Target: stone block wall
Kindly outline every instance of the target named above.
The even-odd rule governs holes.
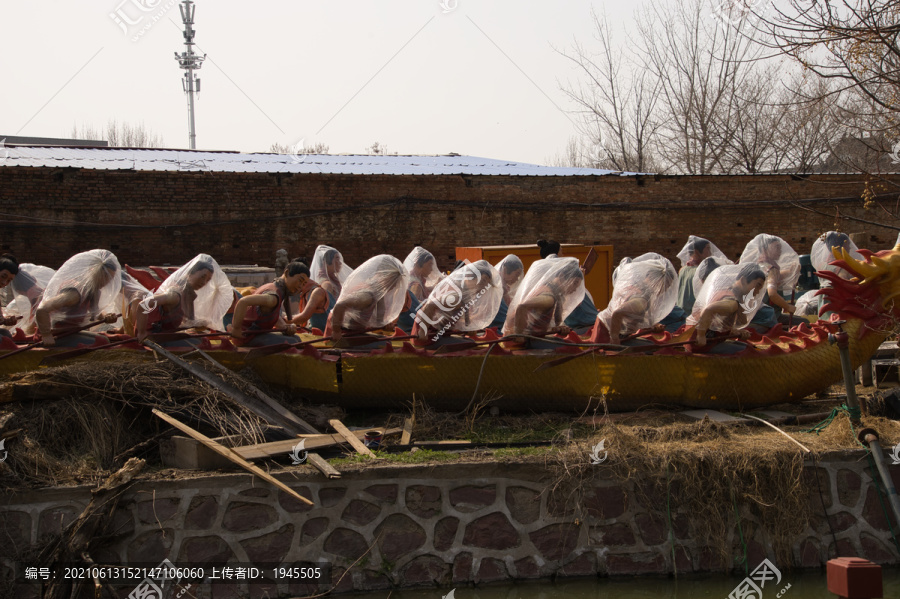
[[[246,474],[219,474],[198,478],[139,482],[125,495],[112,523],[113,542],[92,555],[98,562],[157,563],[166,558],[180,566],[225,562],[284,563],[299,561],[332,563],[332,584],[302,585],[297,583],[202,586],[199,597],[299,596],[323,591],[335,584],[338,591],[369,590],[419,586],[455,586],[555,576],[628,576],[732,570],[744,555],[735,529],[726,540],[735,550],[733,563],[722,563],[717,553],[693,536],[692,518],[704,518],[673,504],[671,528],[665,510],[665,498],[648,499],[635,491],[640,481],[616,482],[599,466],[595,480],[573,494],[551,495],[547,490],[548,474],[542,463],[384,467],[344,473],[342,480],[326,481],[308,466],[278,475],[280,479],[316,504],[311,507]],[[778,563],[768,541],[771,537],[743,505],[740,515],[751,568],[767,557],[783,572],[795,567],[818,568],[835,556],[861,556],[881,564],[898,564],[898,553],[891,543],[889,528],[860,452],[845,452],[806,466],[806,477],[819,476],[819,484],[808,484],[811,520],[807,529],[794,540],[792,564]],[[51,538],[80,513],[90,499],[89,488],[72,488],[4,495],[0,516],[0,560],[6,576],[20,553]],[[18,587],[19,597],[38,597],[36,587]]]
[[[0,167],[0,208],[6,216],[0,250],[14,252],[21,261],[57,267],[72,254],[97,247],[107,248],[130,265],[180,264],[201,252],[212,254],[221,264],[258,264],[272,267],[277,249],[285,248],[291,257],[310,257],[320,242],[339,248],[353,267],[377,253],[391,253],[402,259],[417,243],[433,251],[442,270],[453,266],[456,246],[532,244],[541,238],[577,243],[614,245],[615,260],[655,250],[673,260],[690,233],[710,238],[733,259],[759,231],[783,236],[800,254],[808,253],[816,236],[835,227],[836,214],[861,218],[869,223],[839,221],[842,231],[865,233],[864,247],[875,250],[893,245],[897,232],[879,224],[895,224],[887,211],[862,207],[863,175],[608,176],[566,177],[333,175],[321,174],[113,171],[65,168]],[[877,194],[889,190],[885,184],[875,184]]]

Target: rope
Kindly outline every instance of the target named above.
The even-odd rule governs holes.
[[[819,467],[817,454],[813,454],[814,467],[816,467],[815,476],[820,497],[820,501],[823,509],[824,514],[832,536],[834,545],[835,557],[837,557],[837,541],[835,532],[833,528],[831,520],[828,514],[828,511],[824,503],[824,495],[821,487],[821,483],[818,474],[818,469]]]
[[[743,549],[744,556],[742,560],[745,570],[745,574],[749,577],[749,563],[747,551],[747,546],[744,539],[742,529],[741,521],[737,505],[734,496],[733,489],[729,481],[729,485],[737,522],[740,536],[740,538]]]
[[[852,408],[842,403],[839,407],[833,408],[831,414],[821,422],[810,429],[802,431],[804,433],[814,433],[819,434],[828,428],[835,419],[842,413],[846,413],[850,420],[851,430],[854,430],[853,423],[854,420],[859,420],[861,416],[861,408]],[[854,431],[854,437],[856,440],[855,429]],[[857,438],[857,442],[862,445],[858,440]]]
[[[667,461],[666,468],[666,480],[667,484],[666,491],[667,492],[666,503],[670,537],[672,550],[674,577],[677,579],[677,565],[675,549],[675,535],[672,521],[670,503],[671,496],[670,489],[669,468],[669,464]]]

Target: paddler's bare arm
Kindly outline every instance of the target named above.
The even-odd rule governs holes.
[[[335,342],[340,339],[343,333],[341,327],[347,309],[364,310],[370,307],[374,300],[374,296],[370,293],[364,292],[359,292],[348,295],[342,296],[335,305],[332,310],[331,320],[332,324],[332,338]]]
[[[701,313],[698,323],[695,328],[696,332],[696,344],[703,347],[706,343],[706,334],[712,320],[716,315],[729,316],[735,313],[740,307],[737,301],[733,299],[725,299],[711,304],[705,307]]]
[[[35,319],[37,326],[42,338],[42,344],[47,347],[55,346],[55,340],[52,334],[51,323],[51,314],[61,309],[77,305],[80,301],[80,297],[77,291],[73,289],[66,289],[65,291],[51,298],[45,298],[38,307],[35,314]]]
[[[135,324],[135,335],[139,342],[147,337],[147,323],[149,315],[139,305],[135,306],[136,311]],[[171,291],[165,293],[154,295],[153,300],[158,308],[164,306],[168,307],[177,305],[180,301],[180,296],[176,293]]]
[[[513,322],[515,327],[511,334],[520,334],[525,331],[527,324],[529,311],[535,311],[552,310],[554,307],[554,300],[552,295],[548,294],[541,294],[522,302],[517,306]],[[549,334],[554,331],[548,331]]]
[[[611,344],[619,344],[621,336],[622,325],[625,318],[629,316],[638,316],[644,314],[648,308],[648,303],[642,298],[633,298],[623,304],[613,312],[610,318],[610,325],[609,330]]]
[[[277,309],[278,305],[278,296],[270,294],[243,296],[235,305],[234,314],[230,332],[235,338],[243,338],[243,323],[247,310],[251,306],[257,306],[272,309]]]
[[[291,319],[291,323],[301,326],[305,326],[310,317],[317,312],[320,308],[326,308],[328,304],[328,297],[326,291],[319,286],[311,292],[310,297],[302,311]]]

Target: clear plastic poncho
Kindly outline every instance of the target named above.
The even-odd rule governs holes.
[[[473,263],[467,263],[440,280],[416,313],[416,319],[431,331],[469,332],[481,330],[490,325],[499,310],[503,290],[499,272],[485,260],[480,260]]]
[[[809,290],[802,295],[797,301],[795,315],[800,316],[818,316],[819,304],[819,298],[816,294],[818,290]]]
[[[497,263],[495,267],[500,275],[503,288],[503,296],[508,305],[516,293],[525,275],[524,265],[519,257],[513,254],[509,254]]]
[[[416,246],[405,259],[403,263],[410,276],[410,283],[417,282],[423,285],[426,297],[442,278],[442,274],[439,270],[434,256],[429,252],[420,246]]]
[[[121,268],[115,255],[107,250],[95,249],[77,254],[65,262],[50,280],[44,294],[41,304],[59,295],[65,291],[71,289],[77,292],[80,299],[79,304],[61,310],[51,316],[51,322],[64,321],[68,324],[86,324],[92,318],[103,312],[114,312],[117,307],[117,301],[122,285]]]
[[[772,268],[776,269],[776,287],[779,292],[790,292],[796,285],[800,275],[800,266],[799,255],[791,248],[789,244],[779,237],[766,234],[759,234],[747,244],[739,260],[739,264],[757,263],[768,276]]]
[[[827,271],[835,273],[842,278],[849,280],[855,276],[851,272],[829,263],[835,260],[830,248],[845,248],[852,258],[863,261],[862,255],[858,253],[858,248],[846,234],[833,231],[829,231],[817,238],[812,247],[810,254],[810,260],[813,267],[816,271]],[[831,287],[831,282],[821,277],[820,282],[821,287]]]
[[[734,265],[724,265],[714,270],[707,278],[697,297],[691,314],[687,319],[687,325],[697,325],[706,306],[724,300],[735,300],[739,306],[732,315],[716,314],[710,322],[708,331],[729,332],[732,328],[745,329],[761,307],[766,289],[764,284],[755,293],[752,287],[752,281],[748,283],[746,278],[754,278],[751,273],[766,273],[760,265],[752,264],[736,264]]]
[[[613,271],[611,277],[613,285],[615,285],[621,268],[634,262],[638,262],[650,260],[666,260],[666,258],[660,254],[653,252],[648,252],[634,258],[628,257],[624,257],[620,260],[619,264]]]
[[[611,320],[615,312],[633,300],[642,300],[643,309],[638,312],[623,313],[622,325],[619,334],[625,335],[656,325],[671,312],[677,300],[678,287],[676,270],[668,259],[658,254],[649,253],[641,256],[629,262],[621,263],[618,268],[612,297],[607,307],[597,315],[609,331]]]
[[[683,268],[691,258],[694,251],[695,245],[699,242],[706,242],[711,249],[710,257],[714,257],[719,258],[728,264],[733,264],[716,245],[707,239],[693,235],[689,235],[688,239],[685,245],[677,255],[677,257],[681,262]]]
[[[583,300],[585,293],[584,277],[576,257],[550,258],[534,261],[528,270],[508,310],[508,316],[503,328],[504,335],[524,334],[541,336],[546,334],[550,329],[562,325],[565,319]],[[519,306],[542,297],[553,300],[550,308],[534,308],[523,306],[528,311],[524,328],[520,331],[515,323]]]
[[[734,264],[730,260],[714,256],[710,256],[701,261],[693,275],[692,282],[694,297],[698,297],[703,284],[710,274],[716,269],[722,266]]]
[[[346,281],[354,270],[345,263],[342,254],[337,250],[329,246],[323,245],[319,245],[316,249],[310,267],[311,278],[318,284],[321,285],[326,282],[330,282],[334,286],[336,293],[335,295],[339,295]]]
[[[173,291],[180,295],[182,303],[181,308],[184,314],[183,326],[206,326],[215,330],[224,330],[223,318],[232,304],[234,297],[234,289],[227,276],[213,258],[206,254],[199,254],[168,277],[158,288],[155,293],[159,295]],[[198,289],[194,289],[197,279],[211,269],[213,275],[208,282]],[[144,310],[151,310],[155,307],[152,300],[142,303]],[[188,304],[192,299],[192,306]]]
[[[366,308],[348,308],[339,327],[350,330],[365,330],[381,328],[397,319],[403,308],[409,283],[408,272],[399,259],[383,253],[369,259],[354,270],[346,280],[335,306],[339,306],[349,301],[362,300],[368,304]],[[339,323],[332,323],[336,328]]]
[[[19,316],[23,317],[9,329],[13,330],[18,328],[28,332],[34,323],[34,310],[41,301],[44,291],[55,272],[52,268],[28,263],[18,264],[18,272],[13,279],[10,285],[3,290],[8,296],[8,302],[3,311],[5,316]]]

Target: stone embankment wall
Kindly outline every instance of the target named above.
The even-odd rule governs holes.
[[[291,257],[310,257],[320,242],[340,249],[351,267],[380,252],[404,257],[417,243],[433,251],[442,270],[453,267],[456,246],[533,244],[542,237],[564,242],[614,246],[614,261],[653,250],[673,260],[690,233],[710,238],[733,260],[752,237],[761,232],[783,236],[799,254],[808,253],[816,236],[837,226],[849,233],[865,233],[861,246],[874,250],[893,246],[897,231],[879,224],[895,225],[893,197],[867,211],[861,198],[867,184],[863,175],[606,176],[566,177],[346,175],[320,174],[117,171],[65,168],[0,167],[0,208],[6,217],[0,250],[13,252],[20,260],[57,268],[74,253],[98,247],[108,249],[129,265],[181,264],[201,252],[211,254],[221,264],[258,264],[272,267],[277,249],[285,248]],[[873,180],[869,190],[877,194],[892,191],[893,185]],[[840,220],[840,216],[860,218],[869,223]]]
[[[316,504],[313,508],[246,474],[221,474],[201,478],[143,481],[126,493],[112,522],[113,542],[92,555],[97,560],[160,563],[165,557],[180,566],[233,562],[273,563],[303,561],[330,562],[337,591],[441,585],[445,587],[554,576],[615,576],[732,570],[743,555],[737,528],[728,534],[735,562],[722,564],[716,552],[692,535],[692,519],[705,517],[673,504],[671,529],[666,515],[666,497],[648,497],[637,492],[640,481],[617,482],[601,464],[593,480],[573,494],[550,494],[550,475],[542,463],[383,467],[345,473],[342,480],[326,481],[308,466],[278,477]],[[769,544],[774,531],[763,530],[746,505],[741,507],[742,526],[751,568],[767,557],[784,573],[794,567],[817,568],[835,556],[860,556],[882,564],[898,564],[886,520],[860,451],[824,456],[817,467],[807,464],[811,525],[793,542],[793,564],[778,563]],[[73,488],[4,495],[0,516],[0,560],[9,568],[20,553],[51,538],[80,513],[91,497],[89,488]],[[279,585],[204,585],[197,597],[301,596],[328,589],[332,584],[318,586],[284,582]],[[18,597],[38,597],[36,587],[18,586]]]

